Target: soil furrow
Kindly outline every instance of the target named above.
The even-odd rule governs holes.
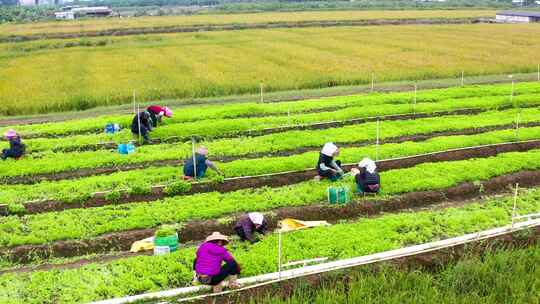
[[[540,170],[525,171],[504,175],[480,182],[469,182],[445,189],[407,193],[397,197],[386,200],[365,200],[359,199],[352,203],[338,207],[326,204],[310,205],[298,207],[288,207],[272,210],[272,214],[267,215],[270,230],[276,228],[278,220],[285,218],[296,218],[304,220],[320,220],[335,221],[373,215],[407,209],[424,207],[450,200],[465,200],[490,194],[507,191],[509,187],[517,183],[522,187],[532,187],[540,185]],[[59,257],[73,257],[85,255],[128,250],[133,242],[153,235],[155,228],[143,229],[111,233],[98,237],[85,240],[74,240],[58,241],[43,245],[25,245],[0,248],[0,254],[13,262],[24,264],[37,257],[44,259]],[[204,239],[210,232],[217,231],[229,234],[238,216],[236,213],[229,223],[217,220],[203,220],[187,222],[178,232],[182,243]]]

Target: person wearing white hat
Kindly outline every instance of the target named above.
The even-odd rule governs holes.
[[[229,241],[228,237],[218,232],[213,232],[198,249],[196,253],[196,258],[193,264],[197,279],[200,283],[213,286],[213,292],[219,292],[223,289],[222,282],[229,277],[229,287],[234,288],[240,287],[237,281],[237,278],[241,271],[239,264],[235,260],[225,247]]]
[[[6,160],[7,158],[11,158],[18,159],[24,155],[26,148],[26,147],[22,142],[20,137],[15,130],[8,130],[4,135],[10,146],[9,149],[3,149],[2,152],[1,156],[0,156],[2,160]]]
[[[259,241],[254,235],[256,231],[258,234],[263,234],[266,232],[268,224],[262,213],[258,212],[253,212],[242,215],[234,227],[235,233],[239,236],[242,241],[248,241],[253,244]]]
[[[355,168],[351,170],[352,173],[355,178],[358,193],[378,193],[380,189],[380,177],[377,171],[376,163],[372,160],[368,158],[365,158],[360,161],[358,165],[358,169]]]
[[[340,179],[343,175],[343,171],[341,167],[341,162],[338,160],[334,160],[335,157],[339,155],[339,148],[333,143],[329,142],[324,145],[320,153],[319,158],[316,169],[319,175],[315,177],[318,180],[325,178],[329,178],[333,181]]]
[[[222,173],[217,167],[214,163],[207,158],[209,152],[207,148],[202,146],[197,149],[194,159],[193,157],[188,159],[184,162],[184,166],[183,170],[184,174],[184,179],[191,180],[195,178],[195,172],[194,168],[196,169],[197,179],[203,178],[205,175],[208,168],[210,168],[217,172],[218,174],[222,175]],[[195,166],[193,165],[195,160]]]

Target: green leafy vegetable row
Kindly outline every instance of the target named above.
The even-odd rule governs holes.
[[[176,110],[173,118],[165,120],[167,124],[183,123],[204,120],[231,118],[236,118],[248,115],[281,115],[289,113],[296,114],[312,110],[332,109],[338,107],[348,107],[387,104],[406,104],[413,101],[413,92],[404,92],[402,93],[379,93],[367,95],[340,96],[279,103],[247,103],[220,105],[200,105],[180,108]],[[65,135],[102,130],[107,123],[116,122],[127,128],[131,122],[132,115],[105,115],[100,117],[49,123],[37,124],[25,126],[21,125],[0,128],[2,133],[9,128],[16,128],[24,135]],[[471,86],[456,88],[425,90],[417,91],[417,103],[436,102],[452,99],[491,96],[509,96],[511,92],[510,84],[496,84],[492,85]],[[540,93],[540,86],[536,82],[516,84],[515,95]]]
[[[201,121],[164,125],[151,132],[151,137],[163,139],[178,137],[182,139],[194,135],[205,137],[215,138],[238,135],[243,132],[260,130],[268,128],[333,121],[337,121],[369,117],[418,112],[429,113],[467,108],[486,109],[495,109],[499,107],[510,106],[518,104],[525,107],[540,105],[540,94],[516,96],[512,102],[508,96],[483,97],[466,99],[448,100],[435,103],[418,103],[414,108],[409,104],[391,104],[369,105],[350,107],[336,111],[285,116],[275,116],[248,118],[222,119],[214,119]],[[41,138],[27,140],[28,149],[34,152],[51,150],[60,151],[77,149],[81,150],[87,147],[109,142],[123,143],[135,139],[129,128],[114,135],[102,134],[81,135],[57,138]]]
[[[26,176],[31,175],[101,167],[105,167],[154,161],[185,159],[191,155],[192,148],[190,143],[177,143],[152,146],[145,146],[138,148],[136,153],[128,155],[121,155],[114,151],[93,151],[77,153],[45,153],[41,155],[29,155],[20,160],[0,162],[0,177]],[[351,143],[376,139],[376,122],[362,124],[323,130],[291,131],[254,137],[248,137],[214,140],[200,143],[207,146],[214,157],[231,156],[237,157],[255,153],[262,154],[293,150],[306,147],[317,149],[326,142],[331,141],[339,143]],[[476,115],[461,115],[418,119],[398,121],[386,121],[381,123],[380,137],[382,139],[444,131],[453,131],[467,129],[511,124],[515,123],[518,111],[520,114],[520,124],[537,121],[540,116],[540,109],[535,108],[486,112]]]
[[[472,204],[459,208],[387,215],[381,217],[288,233],[283,235],[283,261],[301,260],[317,257],[327,257],[331,260],[347,258],[375,253],[479,231],[509,224],[512,211],[513,197],[501,197],[484,202]],[[192,277],[191,265],[195,255],[195,248],[186,248],[165,256],[140,256],[103,263],[86,265],[77,269],[39,271],[27,273],[0,275],[0,301],[7,304],[24,303],[79,303],[108,298],[117,297],[190,285]],[[269,235],[262,242],[252,245],[232,243],[232,253],[242,266],[242,276],[251,276],[276,271],[277,239],[276,235]],[[520,212],[525,213],[536,212],[540,206],[540,190],[534,189],[521,194],[519,202]],[[465,283],[461,281],[453,284]]]
[[[159,168],[152,167],[143,169],[71,180],[53,181],[47,181],[32,185],[5,185],[0,188],[0,195],[13,212],[25,210],[20,204],[28,201],[50,199],[72,202],[87,199],[90,193],[101,191],[129,189],[134,189],[138,191],[149,192],[151,186],[159,184],[167,184],[178,180],[182,173],[182,167],[167,166]],[[515,130],[502,130],[473,135],[437,137],[422,142],[408,142],[397,144],[384,144],[379,147],[379,158],[384,159],[414,155],[451,149],[507,142],[516,140]],[[313,167],[318,157],[318,150],[284,157],[266,157],[257,159],[241,160],[217,164],[227,177],[251,176],[255,175],[300,170]],[[342,149],[339,159],[346,163],[356,162],[364,156],[375,157],[375,145],[357,148],[353,147]],[[524,128],[519,131],[519,140],[540,139],[540,126],[531,128]],[[209,176],[214,172],[210,171]]]
[[[111,232],[154,227],[164,223],[184,222],[191,220],[216,218],[232,213],[259,210],[263,211],[288,206],[299,206],[319,203],[325,200],[328,182],[319,182],[309,181],[283,187],[249,189],[226,193],[210,192],[181,197],[173,197],[153,202],[128,204],[119,206],[111,205],[97,208],[64,210],[64,211],[21,216],[12,216],[0,218],[0,246],[7,246],[27,244],[42,244],[58,240],[89,238]],[[386,171],[381,173],[383,196],[408,192],[447,188],[461,183],[489,179],[493,177],[523,170],[535,170],[540,168],[540,149],[521,153],[504,153],[495,157],[460,161],[422,164],[411,168]],[[343,183],[352,183],[348,180]]]

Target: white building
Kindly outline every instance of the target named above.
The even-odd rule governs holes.
[[[505,11],[501,12],[497,12],[496,15],[496,20],[497,22],[506,23],[527,23],[540,22],[540,12],[520,12]]]
[[[37,0],[19,0],[19,4],[22,6],[30,6],[37,5]]]
[[[67,11],[63,12],[56,12],[54,13],[57,20],[74,20],[75,18],[75,13],[71,11]]]

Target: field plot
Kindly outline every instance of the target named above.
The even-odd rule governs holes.
[[[138,28],[138,29],[168,27],[182,25],[234,24],[252,24],[286,22],[331,21],[392,19],[426,19],[430,18],[439,19],[494,17],[495,11],[489,10],[441,10],[407,11],[395,10],[397,11],[331,11],[305,12],[275,12],[244,14],[219,14],[184,16],[166,16],[117,19],[113,18],[78,21],[56,22],[43,22],[35,24],[8,24],[0,25],[1,32],[0,39],[4,36],[67,33],[79,33]]]
[[[518,214],[535,213],[540,209],[540,82],[515,84],[513,96],[510,84],[463,87],[418,92],[415,98],[412,92],[357,95],[269,104],[249,103],[186,108],[153,132],[154,144],[137,147],[136,153],[127,156],[116,153],[114,144],[132,139],[128,131],[106,138],[100,130],[105,122],[116,121],[126,127],[130,117],[126,115],[108,115],[87,119],[13,127],[20,130],[30,151],[23,159],[0,162],[0,195],[5,212],[0,221],[0,303],[78,303],[191,285],[194,246],[214,230],[229,234],[236,220],[243,212],[258,211],[266,213],[272,230],[280,219],[291,217],[307,220],[328,220],[333,226],[285,234],[284,258],[288,261],[324,256],[334,260],[399,248],[505,225],[511,220],[514,199],[509,188],[520,183]],[[326,204],[328,181],[317,182],[312,180],[319,149],[326,141],[334,141],[342,147],[340,158],[349,168],[365,156],[377,158],[383,184],[380,195],[372,197],[354,196],[350,205],[334,206]],[[277,236],[271,233],[254,246],[233,242],[230,248],[243,267],[244,277],[275,271]],[[192,136],[209,148],[211,157],[225,173],[225,178],[211,174],[200,182],[189,184],[181,179],[182,160],[190,157]],[[149,237],[163,224],[176,224],[182,245],[179,251],[165,256],[149,256],[145,253],[131,254],[126,252],[134,241]],[[355,187],[349,176],[336,184]]]
[[[260,82],[264,82],[267,91],[324,87],[340,85],[368,83],[374,71],[377,81],[430,79],[459,76],[464,69],[467,75],[536,72],[537,63],[531,61],[539,51],[540,27],[534,24],[513,26],[486,24],[471,25],[409,26],[273,30],[249,30],[238,32],[215,32],[191,34],[151,35],[126,37],[94,38],[83,40],[50,40],[0,45],[0,76],[3,80],[0,84],[0,101],[4,106],[1,110],[2,114],[40,113],[89,108],[96,106],[129,103],[135,90],[139,101],[168,98],[190,98],[239,94],[259,91]]]

